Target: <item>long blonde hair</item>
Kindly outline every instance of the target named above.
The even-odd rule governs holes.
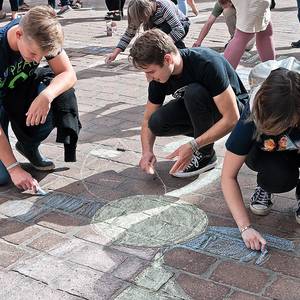
[[[155,1],[151,0],[130,0],[129,4],[128,5],[128,22],[129,26],[134,28],[137,29],[143,24],[144,25],[144,29],[150,29],[150,18],[153,14],[155,10]]]

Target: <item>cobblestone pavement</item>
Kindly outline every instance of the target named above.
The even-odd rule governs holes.
[[[220,168],[224,151],[224,139],[215,144],[220,162],[217,168],[199,177],[187,180],[172,178],[167,174],[172,163],[164,159],[165,155],[186,139],[182,137],[158,138],[155,150],[159,159],[156,176],[147,176],[136,167],[141,153],[139,138],[139,128],[146,100],[147,84],[143,74],[134,70],[127,61],[127,51],[114,63],[108,66],[104,64],[105,55],[113,49],[126,25],[126,20],[117,23],[117,36],[106,37],[103,4],[89,1],[84,9],[69,12],[61,20],[66,36],[65,48],[77,72],[78,80],[76,87],[83,127],[78,146],[78,161],[71,164],[63,162],[63,147],[55,143],[55,133],[51,135],[41,147],[42,152],[55,160],[56,168],[52,173],[34,172],[22,157],[17,156],[39,181],[42,187],[50,193],[46,196],[40,197],[20,193],[12,186],[0,188],[0,299],[116,299],[120,300],[213,299],[300,299],[300,228],[294,220],[293,211],[296,205],[293,192],[274,196],[275,204],[268,217],[251,216],[255,226],[265,233],[270,245],[267,258],[244,247],[235,228],[235,224],[223,200],[220,184]],[[298,40],[300,29],[297,19],[296,0],[277,0],[277,8],[272,12],[276,47],[278,56],[294,56],[299,58],[299,50],[290,47],[290,42]],[[201,12],[193,21],[186,43],[191,46],[213,5],[213,1],[204,0],[197,4]],[[204,44],[220,51],[229,38],[221,18],[213,27]],[[239,178],[246,202],[255,186],[255,175],[245,167]],[[238,69],[246,85],[248,71],[257,61],[256,50],[249,54]],[[14,146],[15,138],[11,134],[11,141]],[[28,3],[42,3],[34,1]]]

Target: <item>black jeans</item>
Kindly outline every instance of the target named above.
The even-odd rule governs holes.
[[[221,115],[217,108],[213,99],[205,87],[197,83],[193,83],[186,86],[183,96],[178,99],[172,100],[165,105],[164,105],[155,112],[150,117],[148,126],[155,136],[165,136],[184,135],[191,136],[196,138],[205,132],[217,122],[221,117]],[[213,143],[201,148],[202,153],[211,154],[213,150]]]
[[[287,192],[293,189],[297,184],[299,176],[300,159],[300,155],[295,151],[285,151],[269,152],[261,150],[255,142],[246,158],[246,163],[249,168],[257,172],[257,184],[261,187],[266,191],[272,193],[282,193]]]
[[[109,11],[123,11],[124,3],[125,5],[125,0],[105,0],[106,5]]]
[[[19,7],[18,3],[18,0],[12,0],[8,1],[10,2],[11,11],[18,11],[18,5]],[[5,0],[0,0],[0,10],[2,10],[3,6],[3,1]]]

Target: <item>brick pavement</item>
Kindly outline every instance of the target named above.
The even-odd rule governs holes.
[[[159,161],[157,168],[158,176],[148,176],[139,171],[137,164],[140,156],[139,129],[147,93],[147,84],[142,73],[135,71],[127,61],[126,53],[121,55],[118,61],[109,66],[104,65],[104,56],[114,48],[119,36],[106,37],[103,4],[88,1],[98,9],[73,11],[61,19],[66,35],[65,47],[77,72],[78,80],[76,87],[83,126],[78,147],[78,162],[70,164],[63,163],[63,146],[55,144],[55,133],[41,146],[43,153],[54,159],[57,167],[55,171],[49,174],[34,171],[24,164],[40,182],[41,186],[50,192],[46,197],[38,197],[20,193],[12,186],[0,188],[0,299],[138,299],[299,299],[300,275],[300,254],[299,239],[300,227],[294,222],[293,209],[297,205],[292,192],[275,196],[275,204],[269,217],[252,217],[254,224],[263,232],[271,234],[295,247],[286,252],[283,247],[271,247],[269,259],[261,265],[256,265],[257,254],[249,253],[248,260],[237,252],[240,240],[234,236],[220,234],[223,229],[234,228],[235,224],[223,200],[220,184],[220,167],[195,179],[185,180],[172,178],[167,174],[171,163],[163,159],[167,152],[184,138],[158,138],[156,151]],[[290,48],[290,42],[298,39],[300,31],[296,15],[295,0],[280,0],[273,12],[276,49],[280,56],[299,56],[299,50]],[[228,35],[224,27],[224,20],[220,19],[212,29],[204,44],[218,50],[227,42]],[[200,16],[194,19],[186,44],[191,45],[208,15],[214,1],[199,2]],[[254,173],[244,167],[239,179],[247,202],[255,185]],[[240,74],[246,74],[256,61],[255,52],[239,68]],[[209,241],[201,240],[203,232],[218,230]],[[224,150],[223,141],[216,144],[217,152],[221,163]],[[120,21],[118,25],[118,35],[124,30],[127,21]],[[213,240],[219,248],[209,246]],[[12,146],[16,139],[11,135]],[[239,261],[237,257],[243,258],[244,262]]]

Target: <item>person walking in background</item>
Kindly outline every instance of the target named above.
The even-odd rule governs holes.
[[[177,48],[185,48],[185,45],[183,41],[188,32],[190,24],[189,19],[178,9],[174,3],[169,0],[131,0],[128,5],[128,26],[124,34],[121,38],[117,46],[113,52],[107,56],[106,61],[108,63],[113,62],[120,53],[120,52],[124,51],[134,37],[142,24],[145,30],[153,28],[158,28],[171,36]]]
[[[105,0],[106,5],[108,9],[108,11],[105,17],[106,20],[110,20],[120,21],[123,17],[123,10],[125,2],[125,0]]]
[[[295,42],[292,42],[291,45],[293,48],[300,48],[300,40],[299,40]],[[298,10],[296,11],[298,11],[297,16],[300,23],[300,0],[297,0],[297,6]]]
[[[262,62],[275,59],[275,51],[273,39],[273,30],[271,20],[271,15],[270,8],[271,0],[247,0],[249,1],[231,0],[236,10],[237,20],[235,33],[224,52],[224,56],[231,64],[236,69],[249,41],[255,36],[256,40],[256,45],[258,53]]]
[[[237,178],[240,170],[244,163],[252,170],[257,172],[257,186],[250,200],[250,211],[257,215],[267,215],[270,211],[273,204],[271,200],[273,193],[285,193],[296,187],[296,199],[299,203],[295,214],[296,222],[300,224],[300,185],[299,178],[300,156],[299,152],[300,148],[300,73],[281,68],[272,71],[253,97],[251,97],[250,106],[246,109],[227,141],[221,180],[222,188],[225,200],[240,230],[243,239],[247,247],[257,251],[265,247],[266,242],[259,232],[252,228],[249,216],[244,203],[240,187]]]
[[[178,0],[177,3],[179,10],[185,15],[187,15],[188,8],[187,7],[187,3],[190,6],[195,16],[199,15],[198,14],[198,10],[194,1],[195,0]]]
[[[201,46],[202,42],[209,32],[212,26],[220,15],[223,13],[228,30],[230,35],[230,39],[232,39],[234,35],[236,28],[236,11],[230,0],[218,0],[220,1],[216,1],[211,14],[206,22],[202,28],[196,41],[194,42],[193,47],[197,47]],[[246,47],[246,51],[250,51],[253,47],[255,42],[255,40],[253,37],[249,42]],[[226,48],[226,47],[228,43],[227,43],[224,48]]]
[[[10,1],[11,13],[11,19],[13,20],[17,18],[18,16],[18,0],[10,0],[9,3]],[[4,0],[0,0],[0,19],[2,19],[6,18],[6,14],[3,10],[3,4]]]

